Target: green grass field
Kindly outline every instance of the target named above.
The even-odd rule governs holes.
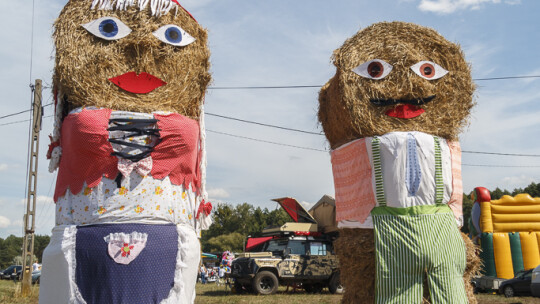
[[[332,295],[326,290],[320,294],[308,294],[301,290],[294,292],[286,292],[286,287],[280,287],[277,294],[271,296],[241,295],[232,294],[228,288],[211,283],[205,285],[197,284],[197,296],[195,302],[197,304],[234,304],[238,303],[243,304],[322,304],[329,304],[340,303],[341,295]],[[0,304],[38,304],[39,285],[32,286],[32,292],[31,296],[27,298],[23,298],[19,295],[20,289],[20,283],[15,284],[11,281],[4,280],[0,280]],[[540,298],[524,297],[517,297],[508,299],[498,295],[484,294],[477,295],[479,304],[540,304]]]

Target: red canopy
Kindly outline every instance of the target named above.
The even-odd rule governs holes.
[[[274,237],[260,237],[258,238],[248,238],[246,246],[246,251],[250,251],[253,248],[260,245],[273,238]]]
[[[317,223],[315,219],[308,213],[296,199],[288,197],[274,199],[272,200],[279,203],[282,207],[291,217],[295,222],[302,223]]]

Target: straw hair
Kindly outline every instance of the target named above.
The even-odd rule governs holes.
[[[160,17],[153,16],[151,5],[144,6],[140,12],[140,6],[127,6],[117,10],[105,10],[91,9],[91,0],[69,0],[55,23],[54,39],[56,50],[56,57],[53,83],[56,89],[64,94],[59,100],[67,99],[69,109],[84,106],[91,106],[137,112],[169,111],[176,112],[194,119],[198,119],[205,92],[211,78],[209,72],[209,50],[207,46],[207,33],[184,9],[178,9]],[[146,94],[136,94],[125,91],[108,80],[128,72],[146,72],[159,78],[168,83]],[[118,40],[107,41],[94,36],[81,26],[82,25],[104,16],[117,17],[133,31],[127,37]],[[193,43],[183,47],[170,46],[156,38],[152,33],[162,26],[169,24],[178,25],[196,39]]]
[[[333,62],[336,67],[336,75],[320,90],[319,101],[319,120],[332,147],[335,148],[354,139],[385,134],[394,131],[420,131],[448,139],[457,139],[458,135],[467,124],[467,119],[474,104],[473,99],[474,85],[471,78],[469,65],[465,62],[463,54],[459,46],[448,41],[434,30],[413,24],[401,22],[384,22],[372,25],[360,31],[354,36],[346,41],[342,47],[333,52]],[[395,106],[374,106],[369,99],[422,99],[433,95],[437,96],[433,100],[421,106],[426,111],[422,115],[409,119],[402,119],[388,116],[384,113]],[[378,80],[364,78],[351,71],[356,67],[372,59],[383,60],[393,66],[393,70],[385,78]],[[417,75],[411,70],[411,66],[423,60],[432,61],[450,72],[438,80],[426,80]]]

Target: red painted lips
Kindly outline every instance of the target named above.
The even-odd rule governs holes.
[[[139,94],[145,94],[150,92],[159,87],[168,84],[157,77],[147,73],[143,72],[138,75],[134,72],[129,72],[122,75],[108,79],[122,89],[129,92]]]
[[[426,111],[423,109],[418,107],[418,106],[407,104],[401,104],[392,109],[387,110],[385,114],[389,116],[398,118],[407,119],[413,118],[418,116],[424,113]]]

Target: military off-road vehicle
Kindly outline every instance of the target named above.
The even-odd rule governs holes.
[[[289,222],[280,227],[272,228],[263,230],[263,237],[252,240],[252,247],[258,247],[257,252],[248,252],[241,254],[232,263],[232,271],[231,275],[235,280],[235,287],[238,292],[247,291],[266,295],[275,293],[279,285],[291,285],[296,286],[300,285],[308,292],[320,292],[323,288],[328,287],[331,293],[341,292],[342,288],[340,283],[338,259],[333,250],[332,241],[336,233],[321,232],[314,217],[303,208],[295,199],[289,198],[274,199],[286,210],[295,222]]]

